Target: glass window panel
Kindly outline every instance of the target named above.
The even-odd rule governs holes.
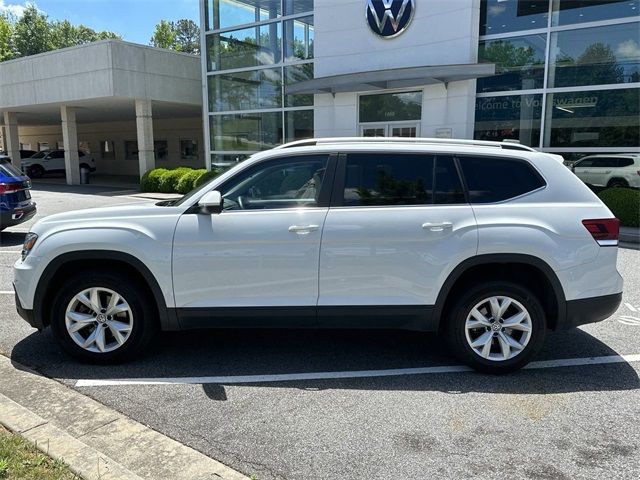
[[[548,23],[549,0],[481,0],[480,15],[480,35],[487,35],[533,29],[546,28]]]
[[[209,111],[213,112],[235,110],[248,110],[266,108],[277,108],[282,106],[281,77],[281,68],[276,68],[216,75],[208,77],[209,97]]]
[[[434,187],[434,204],[453,204],[466,203],[465,197],[461,182],[454,162],[453,157],[437,155],[434,172],[435,176]]]
[[[232,26],[257,22],[275,18],[281,15],[281,4],[280,0],[207,0],[205,11],[206,11],[207,30],[234,27]]]
[[[271,148],[282,143],[283,138],[282,125],[282,112],[270,112],[266,113],[251,113],[231,115],[216,115],[210,117],[210,129],[212,150],[221,151],[257,151]]]
[[[285,112],[286,141],[291,141],[309,138],[314,138],[314,110],[302,110],[300,111],[293,111]]]
[[[309,80],[314,78],[314,67],[312,63],[286,67],[284,69],[285,80],[286,84],[291,84]],[[314,106],[314,98],[313,94],[294,94],[285,96],[285,106],[289,107],[300,106]]]
[[[271,65],[281,61],[281,21],[265,25],[207,36],[207,62],[209,71],[251,67],[263,65]]]
[[[138,148],[137,141],[126,141],[124,142],[125,150],[125,160],[138,160]]]
[[[184,160],[199,160],[198,141],[194,139],[180,139],[180,158]]]
[[[313,57],[314,34],[313,15],[292,20],[284,21],[284,32],[285,40],[284,61],[290,61],[312,59]]]
[[[163,161],[168,160],[168,144],[166,140],[159,140],[154,142],[154,152],[156,160]]]
[[[563,25],[635,16],[640,15],[640,0],[554,0],[552,21],[554,25]]]
[[[519,140],[522,144],[530,146],[538,146],[540,137],[540,130],[542,106],[542,95],[515,95],[494,97],[476,98],[476,105],[474,139],[481,140],[501,141],[505,139],[512,139]]]
[[[284,9],[285,15],[295,14],[313,11],[314,4],[314,0],[284,0]]]
[[[379,122],[417,120],[421,120],[422,102],[422,91],[414,92],[394,93],[367,95],[360,96],[359,101],[359,122]]]
[[[496,63],[496,75],[477,79],[477,92],[483,92],[542,88],[544,80],[544,70],[546,39],[546,34],[534,35],[479,42],[479,62]]]
[[[549,82],[551,87],[560,87],[584,85],[610,84],[634,82],[640,82],[640,24],[636,23],[624,24],[558,32],[552,34],[551,63]]]
[[[549,124],[549,133],[545,139],[545,146],[562,147],[638,147],[640,136],[640,88],[615,90],[549,94],[547,101],[547,124]]]
[[[101,157],[104,159],[115,159],[115,151],[114,142],[110,140],[101,140],[100,145]]]

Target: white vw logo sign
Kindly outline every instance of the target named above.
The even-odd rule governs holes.
[[[388,38],[395,37],[404,31],[412,20],[415,8],[414,0],[367,0],[366,12],[366,16],[369,26],[373,32],[383,37]]]

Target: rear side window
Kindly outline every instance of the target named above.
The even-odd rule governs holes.
[[[373,206],[447,204],[465,202],[463,190],[452,157],[437,157],[426,154],[367,153],[347,155],[346,170],[343,206]]]
[[[618,166],[621,167],[626,167],[634,165],[634,160],[631,158],[619,158],[619,161]]]
[[[519,196],[545,186],[544,180],[527,162],[515,159],[470,156],[459,158],[469,192],[470,203],[489,203],[502,201]]]
[[[4,175],[10,177],[19,177],[23,175],[19,170],[8,161],[0,160],[0,175]]]
[[[594,160],[593,167],[600,168],[614,168],[618,166],[618,158],[598,158]]]

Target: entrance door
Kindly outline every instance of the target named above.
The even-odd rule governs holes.
[[[375,124],[361,125],[361,137],[409,137],[414,138],[419,135],[419,123],[415,122],[409,123],[397,123]]]

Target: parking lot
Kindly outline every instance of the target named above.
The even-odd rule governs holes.
[[[640,341],[640,250],[620,248],[618,267],[625,280],[624,300],[615,315],[603,322],[547,336],[545,347],[530,369],[500,377],[477,374],[461,368],[436,336],[409,332],[291,331],[212,331],[162,334],[147,355],[127,365],[101,367],[79,364],[61,353],[48,331],[39,334],[16,315],[11,286],[11,268],[31,222],[2,232],[0,254],[0,354],[76,389],[248,475],[261,479],[306,479],[503,478],[562,479],[610,477],[630,480],[640,477]],[[70,209],[95,207],[142,200],[131,196],[134,192],[103,188],[39,184],[32,192],[40,210],[36,218]]]

